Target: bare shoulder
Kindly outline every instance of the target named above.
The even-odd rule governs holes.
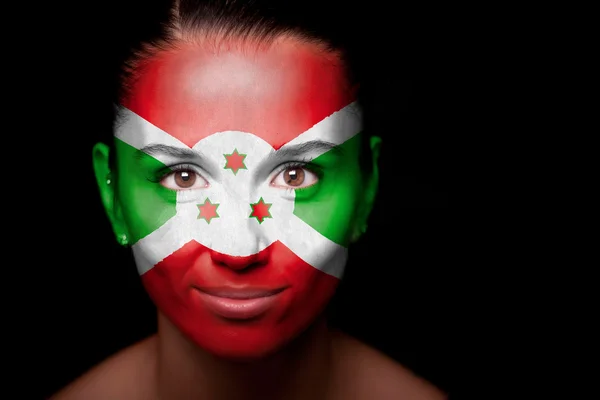
[[[420,377],[388,356],[374,348],[360,341],[345,334],[337,332],[334,336],[334,348],[335,360],[339,373],[336,378],[344,393],[340,398],[355,399],[381,399],[442,400],[447,399],[447,395],[431,383]]]
[[[87,400],[119,398],[136,399],[147,399],[152,397],[150,392],[152,388],[147,384],[154,381],[153,377],[155,362],[155,337],[150,337],[117,353],[93,368],[53,396],[50,400],[74,400],[83,399]]]

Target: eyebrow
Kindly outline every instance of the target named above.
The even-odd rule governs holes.
[[[160,144],[150,144],[140,149],[140,153],[136,153],[138,157],[142,157],[143,154],[154,156],[159,154],[171,156],[179,158],[186,158],[186,159],[198,157],[202,155],[198,152],[191,149],[182,148],[176,147]]]
[[[330,151],[338,156],[344,154],[341,148],[335,144],[330,142],[319,140],[313,140],[295,145],[284,146],[268,155],[264,161],[267,163],[284,159],[298,157],[307,154],[318,152],[320,155],[326,152]]]
[[[276,161],[281,159],[297,157],[315,152],[323,153],[330,151],[338,156],[343,154],[342,149],[333,143],[320,140],[314,140],[295,145],[285,146],[269,154],[264,161],[269,162]],[[151,156],[160,154],[174,157],[187,159],[200,157],[204,158],[201,153],[195,150],[184,148],[170,146],[162,144],[151,144],[142,148],[138,154],[140,158],[144,153]]]

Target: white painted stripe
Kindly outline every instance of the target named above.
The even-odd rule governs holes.
[[[313,140],[321,140],[330,142],[339,145],[343,143],[357,134],[362,130],[362,113],[357,103],[353,102],[345,107],[322,120],[307,130],[281,147],[282,149],[286,147],[295,145]]]
[[[324,272],[337,278],[341,278],[347,261],[348,249],[332,241],[321,234],[295,215],[290,217],[279,224],[280,232],[279,240],[287,247],[307,263]]]
[[[163,260],[175,251],[193,239],[192,231],[189,229],[181,229],[185,226],[189,224],[189,215],[181,214],[177,214],[153,232],[136,242],[132,247],[133,252],[139,274],[142,275],[154,267],[159,262]]]
[[[139,150],[148,145],[153,144],[160,144],[167,145],[179,148],[189,149],[189,147],[182,142],[125,107],[121,107],[121,113],[122,117],[114,132],[116,137],[129,145]]]

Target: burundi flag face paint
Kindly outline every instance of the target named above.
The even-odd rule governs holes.
[[[122,101],[121,118],[115,129],[119,204],[132,245],[137,267],[148,293],[164,315],[198,345],[218,355],[230,357],[258,357],[275,351],[306,328],[322,311],[333,294],[345,267],[350,237],[362,197],[361,172],[358,165],[361,118],[339,60],[309,45],[291,41],[278,43],[268,49],[241,47],[219,52],[199,46],[191,46],[160,54],[141,65],[128,97]]]

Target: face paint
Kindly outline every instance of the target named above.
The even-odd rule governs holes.
[[[123,102],[123,117],[116,130],[119,203],[133,244],[133,253],[144,284],[155,304],[179,329],[200,346],[216,354],[229,357],[258,357],[276,350],[306,328],[320,314],[334,292],[346,263],[348,245],[362,194],[361,173],[358,165],[361,119],[351,91],[347,89],[342,67],[335,59],[299,43],[281,43],[270,49],[250,53],[236,50],[215,54],[200,48],[184,48],[159,55],[144,65],[128,99]]]

